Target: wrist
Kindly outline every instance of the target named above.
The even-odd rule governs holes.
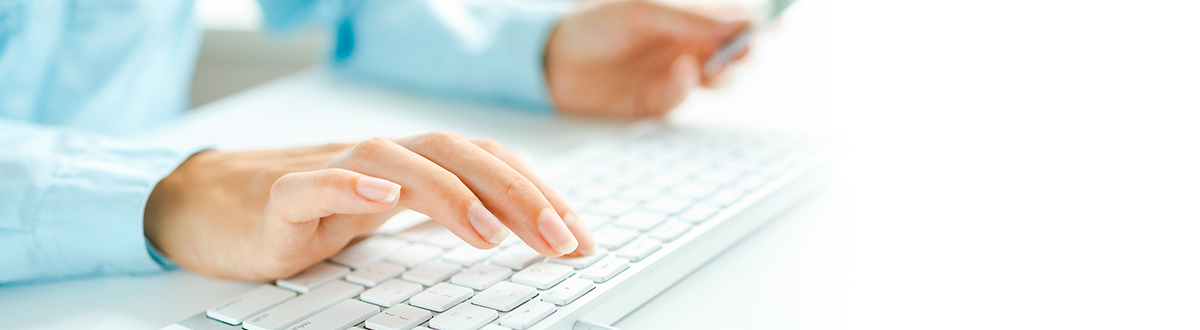
[[[170,226],[169,222],[175,212],[180,206],[184,191],[197,167],[206,159],[219,152],[211,150],[204,150],[190,156],[173,171],[157,183],[147,199],[143,217],[143,231],[152,253],[152,257],[158,257],[173,258],[169,252],[169,248],[163,244],[163,240],[166,236]],[[155,256],[154,251],[160,255]]]

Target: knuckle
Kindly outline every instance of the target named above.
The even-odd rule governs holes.
[[[422,144],[435,148],[449,145],[463,138],[458,134],[451,131],[443,130],[438,130],[432,132],[426,133],[421,140]]]
[[[489,138],[475,138],[474,143],[483,149],[490,152],[494,153],[504,151],[507,149],[501,143],[493,139]]]
[[[391,141],[381,137],[376,137],[361,142],[354,146],[350,153],[351,157],[358,158],[365,158],[367,159],[375,157],[383,151]]]
[[[288,182],[296,179],[297,173],[275,173],[282,170],[278,168],[271,168],[265,170],[264,176],[273,178],[277,178],[273,182],[270,191],[270,196],[279,196],[284,193]]]
[[[541,194],[540,193],[534,184],[529,180],[523,177],[513,175],[515,176],[510,177],[503,193],[502,198],[506,204],[522,200],[535,193]]]

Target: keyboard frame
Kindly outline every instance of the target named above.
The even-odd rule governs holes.
[[[642,305],[754,232],[814,196],[824,187],[825,166],[829,157],[826,143],[821,139],[804,140],[805,147],[801,149],[803,156],[797,164],[751,193],[713,215],[710,219],[695,225],[686,233],[673,241],[664,243],[661,249],[645,259],[631,263],[630,267],[605,283],[596,283],[596,288],[569,305],[559,307],[555,312],[528,330],[559,329],[587,330],[583,326],[575,327],[578,321],[612,324]],[[554,164],[552,168],[568,168],[569,166]]]

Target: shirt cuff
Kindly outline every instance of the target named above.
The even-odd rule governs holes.
[[[82,154],[57,172],[45,190],[40,205],[40,220],[34,234],[35,241],[44,253],[53,274],[63,277],[81,277],[114,274],[148,274],[176,268],[173,262],[153,249],[144,236],[143,219],[148,197],[158,183],[192,155],[204,149],[200,147],[175,147],[147,148],[143,145],[118,143],[101,148],[79,150]]]

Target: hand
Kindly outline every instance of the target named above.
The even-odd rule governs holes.
[[[535,250],[547,256],[594,253],[596,244],[577,215],[514,154],[494,140],[464,137],[441,131],[394,140],[375,138],[355,145],[340,144],[279,150],[226,153],[211,150],[194,155],[156,186],[148,200],[144,222],[146,238],[181,267],[210,276],[261,281],[288,277],[338,252],[354,238],[369,233],[405,207],[428,215],[469,244],[478,248],[492,248],[505,239],[510,229]]]
[[[552,32],[547,44],[544,60],[547,82],[554,105],[561,113],[623,117],[645,117],[662,115],[683,101],[689,89],[698,84],[711,88],[720,80],[724,68],[710,76],[701,74],[701,65],[725,43],[750,25],[747,19],[723,21],[712,16],[647,1],[607,2],[567,15]],[[750,15],[726,11],[742,18]]]

